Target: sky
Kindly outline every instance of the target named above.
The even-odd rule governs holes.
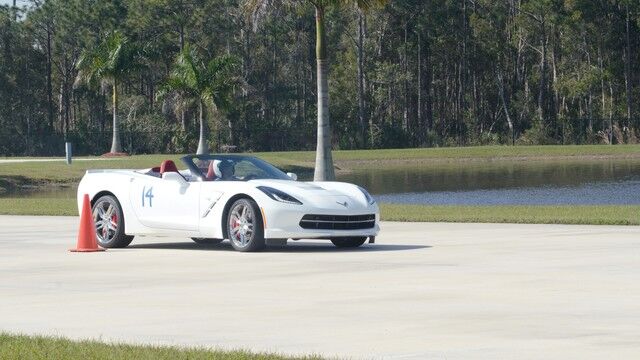
[[[27,0],[17,0],[16,5],[19,7],[23,7],[27,5],[31,5],[31,1]],[[0,6],[8,5],[12,5],[13,4],[13,0],[0,0]]]
[[[0,0],[0,5],[12,5],[13,1],[14,0]],[[28,1],[26,0],[17,0],[17,6],[21,6],[26,5]]]

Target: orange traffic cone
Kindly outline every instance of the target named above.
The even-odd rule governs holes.
[[[84,196],[82,210],[80,218],[80,222],[77,245],[77,248],[68,250],[72,252],[87,252],[104,251],[105,249],[98,247],[95,224],[93,218],[89,197],[86,193]]]

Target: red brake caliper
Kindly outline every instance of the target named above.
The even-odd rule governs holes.
[[[110,219],[113,226],[114,224],[114,229],[117,225],[117,216],[116,214],[113,214]],[[108,228],[105,228],[104,231],[103,236],[108,236]]]
[[[234,230],[238,228],[239,227],[239,223],[237,219],[233,219],[232,226],[232,227]],[[237,238],[235,239],[239,239],[239,232],[235,235],[233,235]]]

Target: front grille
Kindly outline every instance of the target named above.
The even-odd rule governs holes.
[[[345,230],[368,229],[375,227],[375,214],[357,215],[348,216],[344,215],[320,215],[308,214],[303,216],[303,217],[299,224],[302,228],[307,229],[336,230]]]

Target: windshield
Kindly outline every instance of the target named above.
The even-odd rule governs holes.
[[[283,172],[272,165],[260,159],[251,156],[233,155],[195,155],[182,158],[183,161],[191,171],[192,174],[200,178],[204,181],[246,181],[256,179],[270,179],[291,180],[291,178]]]

